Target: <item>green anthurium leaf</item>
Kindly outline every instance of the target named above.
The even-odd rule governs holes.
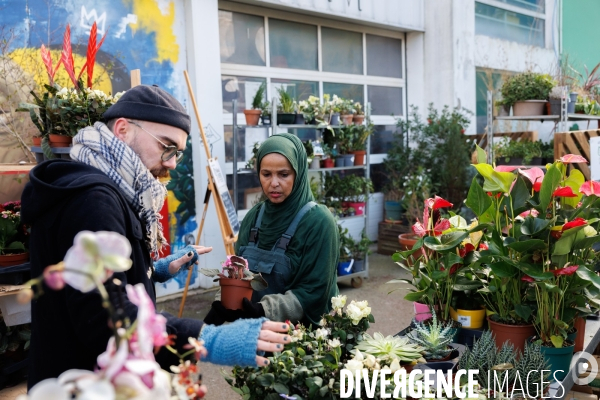
[[[434,281],[437,281],[442,279],[446,277],[448,273],[448,270],[442,270],[444,271],[438,270],[436,270],[432,272],[431,276]]]
[[[595,235],[597,236],[586,237],[579,239],[578,239],[574,242],[573,247],[574,250],[591,248],[590,247],[595,243],[600,242],[600,235]]]
[[[425,290],[422,291],[414,292],[407,293],[404,298],[406,300],[410,301],[417,302],[423,298],[426,295],[427,291]]]
[[[555,246],[552,255],[566,255],[570,253],[576,238],[576,235],[566,235],[564,234],[570,231],[563,232],[563,236],[555,243]],[[572,228],[575,229],[577,228]]]
[[[490,203],[490,205],[486,211],[482,214],[478,217],[480,225],[481,224],[485,224],[489,223],[494,222],[495,216],[495,207],[493,203]]]
[[[541,232],[548,227],[551,221],[552,220],[548,220],[539,218],[535,218],[528,216],[523,223],[520,228],[521,232],[526,235],[532,236]]]
[[[424,241],[425,246],[432,250],[436,251],[441,252],[453,249],[461,243],[468,236],[468,232],[455,231],[450,233],[441,235],[439,238],[430,237],[426,237]]]
[[[581,185],[585,182],[585,178],[583,174],[577,169],[573,168],[569,176],[565,181],[565,186],[569,186],[573,189],[573,193],[577,194],[577,196],[570,198],[562,198],[562,205],[568,205],[574,209],[582,198],[583,194],[579,192]]]
[[[587,225],[583,225],[568,229],[565,231],[563,231],[561,237],[569,236],[577,234],[580,231],[584,229],[584,228],[589,225],[585,224]]]
[[[562,293],[562,290],[556,285],[545,282],[539,282],[538,284],[543,287],[543,291],[544,290],[551,293]]]
[[[507,278],[512,277],[517,274],[518,270],[515,266],[504,261],[500,261],[489,265],[494,275],[501,278]]]
[[[562,336],[552,335],[551,338],[551,340],[555,348],[562,348],[564,340]]]
[[[504,243],[498,232],[494,230],[492,233],[492,239],[488,244],[489,250],[488,250],[491,255],[504,255],[506,254],[506,250],[504,246]]]
[[[515,216],[519,215],[519,211],[527,206],[527,202],[531,197],[530,191],[527,186],[522,177],[518,177],[515,184],[510,192],[510,199],[512,199],[513,211],[515,212]],[[504,198],[508,200],[509,198]]]
[[[538,239],[531,239],[529,240],[515,242],[508,244],[507,248],[508,247],[520,253],[528,252],[532,250],[545,249],[546,247],[546,242],[542,240]]]
[[[477,157],[477,161],[479,164],[486,163],[487,161],[487,153],[482,148],[477,145],[476,146]]]
[[[531,307],[526,305],[520,304],[515,304],[514,307],[515,312],[518,317],[519,317],[524,321],[528,322],[533,311]]]
[[[494,192],[500,191],[504,193],[508,193],[513,182],[515,178],[514,173],[510,172],[499,172],[495,171],[491,165],[487,164],[475,164],[474,166],[477,170],[484,178],[484,183],[483,190],[487,192],[487,191]]]
[[[535,264],[535,265],[523,263],[519,263],[515,265],[517,268],[527,275],[540,281],[542,281],[550,279],[554,276],[552,272],[544,272],[541,265]]]
[[[551,165],[548,169],[543,179],[539,195],[539,204],[537,208],[540,212],[544,213],[546,210],[552,199],[552,195],[553,193],[559,185],[562,175],[559,169],[555,165]]]
[[[480,216],[489,209],[492,204],[492,201],[479,184],[476,177],[474,177],[471,183],[471,186],[469,190],[465,204],[479,217]]]
[[[600,289],[600,276],[589,270],[587,267],[580,265],[576,272],[577,276],[584,280],[584,281],[591,282],[596,288]]]
[[[405,260],[411,256],[416,252],[420,250],[420,246],[419,248],[414,248],[410,250],[403,251],[399,251],[393,254],[391,259],[395,262],[397,262]],[[418,254],[414,257],[416,258],[422,254]]]

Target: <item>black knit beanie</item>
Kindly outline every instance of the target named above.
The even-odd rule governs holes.
[[[129,118],[144,121],[148,121],[173,126],[183,130],[189,135],[191,128],[191,120],[184,107],[171,95],[162,89],[155,85],[151,86],[147,85],[138,85],[126,91],[116,103],[107,109],[102,118],[106,121],[117,118]]]

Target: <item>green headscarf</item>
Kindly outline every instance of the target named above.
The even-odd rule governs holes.
[[[298,211],[307,203],[314,200],[310,187],[308,175],[307,155],[303,144],[297,136],[290,134],[284,133],[271,136],[259,147],[257,154],[257,170],[260,174],[261,160],[270,153],[277,153],[285,156],[296,173],[291,195],[281,203],[275,204],[267,200],[259,234],[259,247],[270,249],[291,223]]]

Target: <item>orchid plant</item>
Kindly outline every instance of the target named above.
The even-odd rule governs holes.
[[[189,338],[188,352],[179,355],[171,345],[172,338],[166,334],[166,317],[156,313],[154,305],[142,284],[126,286],[127,296],[138,308],[136,322],[117,320],[110,324],[114,332],[105,351],[97,359],[98,368],[94,371],[78,370],[68,370],[58,377],[41,381],[30,390],[28,394],[19,396],[19,400],[45,400],[49,398],[74,399],[88,399],[92,398],[115,399],[141,398],[156,399],[202,399],[208,388],[201,383],[198,365],[186,359],[189,355],[196,360],[207,354],[201,342],[195,338]],[[85,293],[97,288],[102,297],[102,303],[114,320],[116,314],[103,284],[114,273],[128,270],[131,266],[131,246],[126,238],[114,232],[93,232],[83,231],[75,237],[74,245],[68,251],[63,262],[46,268],[42,276],[31,280],[29,284],[37,287],[40,294],[43,282],[53,290],[61,290],[67,284]],[[154,349],[163,346],[179,356],[181,364],[171,367],[173,376],[162,370],[154,358]],[[21,301],[33,299],[33,291],[27,290],[20,295]]]
[[[258,291],[265,290],[268,286],[267,281],[262,277],[261,273],[254,273],[249,270],[248,261],[242,257],[234,255],[228,255],[226,260],[222,264],[222,270],[216,269],[200,269],[200,271],[204,276],[214,278],[215,283],[221,279],[235,279],[249,281],[253,290]]]
[[[598,258],[592,247],[600,238],[596,230],[600,191],[600,182],[586,181],[580,170],[574,169],[567,173],[568,164],[587,162],[582,156],[567,155],[546,166],[546,174],[538,167],[524,169],[508,166],[495,167],[485,163],[485,152],[478,148],[480,163],[474,165],[483,179],[483,186],[474,178],[465,204],[478,216],[478,222],[492,226],[486,233],[487,249],[479,251],[470,266],[475,278],[480,280],[484,287],[480,289],[494,320],[506,323],[534,323],[542,344],[557,347],[563,346],[567,331],[576,316],[590,313],[590,309],[599,307],[600,279],[593,271],[593,266]]]

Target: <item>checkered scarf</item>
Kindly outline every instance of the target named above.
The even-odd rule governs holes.
[[[146,243],[156,258],[163,246],[167,245],[160,221],[162,217],[159,212],[162,208],[167,192],[164,184],[154,177],[132,148],[116,137],[104,123],[96,122],[93,127],[82,128],[73,139],[73,146],[70,153],[72,159],[99,169],[115,182],[129,203],[144,222],[146,226]]]

